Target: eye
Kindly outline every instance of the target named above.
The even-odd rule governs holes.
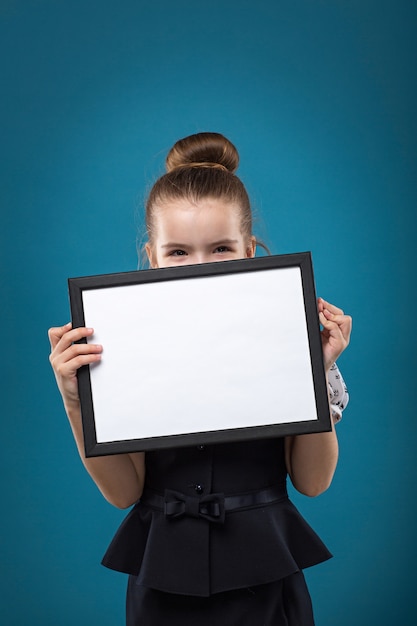
[[[179,249],[178,249],[171,251],[169,254],[169,256],[176,256],[174,257],[180,256],[184,256],[188,254],[183,250]]]
[[[228,246],[222,245],[224,246],[219,246],[213,251],[216,253],[223,253],[230,252],[230,248]]]

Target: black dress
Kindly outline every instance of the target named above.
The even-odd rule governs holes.
[[[301,570],[330,558],[330,553],[287,497],[284,439],[267,439],[255,441],[190,447],[146,453],[146,475],[144,495],[127,516],[117,532],[103,559],[104,566],[130,574],[127,599],[127,624],[146,626],[169,624],[264,626],[274,625],[309,626],[314,624],[310,599]]]

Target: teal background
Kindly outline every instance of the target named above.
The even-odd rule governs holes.
[[[256,233],[277,253],[312,250],[318,294],[343,307],[355,319],[351,345],[339,362],[352,396],[339,430],[341,460],[331,490],[313,500],[294,494],[295,502],[335,555],[332,560],[306,572],[319,626],[415,625],[416,605],[414,566],[416,555],[415,527],[416,349],[415,311],[416,181],[416,3],[411,1],[235,0],[199,3],[186,0],[145,2],[129,0],[2,0],[0,7],[1,100],[1,379],[1,623],[11,626],[123,625],[125,577],[100,567],[100,558],[124,514],[104,501],[80,463],[48,361],[47,327],[65,323],[69,318],[66,278],[74,276],[136,269],[136,234],[141,228],[143,199],[156,176],[162,173],[164,155],[175,140],[194,131],[209,130],[223,132],[237,145],[242,159],[239,172],[250,193],[257,217]]]

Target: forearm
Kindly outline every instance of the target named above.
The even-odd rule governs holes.
[[[332,427],[330,432],[294,436],[286,439],[286,456],[287,470],[296,489],[302,493],[311,496],[319,495],[330,486],[336,467],[338,459],[338,443],[333,420],[331,420]],[[329,370],[349,343],[352,324],[352,318],[344,314],[342,310],[320,298],[318,302],[319,320],[323,328],[321,332],[323,353],[323,361],[327,377]]]
[[[87,458],[85,454],[83,433],[80,407],[75,402],[71,407],[65,406],[66,410],[80,457],[87,471],[103,495],[110,503],[119,508],[127,508],[140,498],[143,488],[145,474],[144,453],[124,454]]]
[[[88,472],[105,498],[114,505],[120,508],[126,508],[138,500],[142,493],[145,475],[144,453],[138,453],[87,458],[86,459],[77,378],[77,372],[80,367],[99,363],[101,359],[102,346],[93,342],[81,342],[82,338],[93,337],[94,329],[82,327],[73,329],[69,323],[63,326],[51,328],[48,333],[51,345],[50,362],[53,368],[57,383],[73,433],[81,459]]]
[[[337,465],[338,455],[338,443],[335,429],[332,423],[332,430],[328,432],[294,436],[287,439],[287,467],[294,487],[303,494],[310,496],[318,496],[330,486]]]

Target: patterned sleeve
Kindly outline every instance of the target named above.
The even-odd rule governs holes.
[[[349,394],[345,382],[335,362],[331,368],[328,375],[328,382],[330,402],[332,417],[335,424],[341,420],[343,411],[346,407],[349,401]]]

